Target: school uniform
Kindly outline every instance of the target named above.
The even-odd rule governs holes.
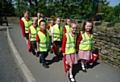
[[[78,57],[81,59],[87,60],[91,60],[92,56],[92,50],[91,52],[92,48],[92,43],[93,35],[91,34],[89,35],[86,31],[85,33],[81,32],[80,33],[78,37],[76,47],[77,45],[77,49],[79,49],[78,53]]]
[[[23,16],[20,21],[21,30],[22,30],[23,37],[26,37],[26,39],[29,39],[29,33],[28,32],[29,28],[32,24],[32,20],[33,19],[29,18],[28,22]]]
[[[46,58],[48,54],[49,44],[49,35],[47,31],[48,30],[44,30],[40,29],[41,30],[37,33],[36,38],[36,42],[40,43],[39,44],[39,48],[41,56],[40,57],[40,61],[39,59],[40,63],[43,63],[43,66],[46,68],[50,67],[46,65],[46,63],[45,58]]]
[[[55,24],[51,29],[51,33],[54,35],[53,38],[55,45],[61,47],[63,34],[63,26],[61,25]]]
[[[30,39],[29,39],[31,43],[32,47],[32,53],[38,57],[39,56],[37,52],[35,50],[37,49],[36,42],[36,35],[40,29],[40,27],[38,26],[32,26],[34,25],[30,26],[28,33],[30,34]]]
[[[76,53],[76,46],[75,48],[76,44],[76,35],[74,38],[70,33],[66,33],[63,38],[62,49],[62,53],[65,53],[65,55],[67,63],[72,64],[77,64],[78,63]]]

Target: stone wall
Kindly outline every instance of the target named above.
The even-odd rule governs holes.
[[[103,61],[104,62],[105,62],[110,65],[120,68],[120,23],[116,23],[116,24],[108,22],[106,22],[102,23],[98,21],[94,21],[93,26],[94,37],[93,42],[93,51],[94,51],[99,54],[99,59]],[[19,18],[17,17],[9,17],[8,20],[9,23],[19,24]],[[78,28],[77,33],[78,31],[78,34],[81,29],[84,21],[76,21],[78,25]],[[62,20],[63,25],[65,21],[64,19],[63,19]],[[49,18],[46,19],[49,21]]]

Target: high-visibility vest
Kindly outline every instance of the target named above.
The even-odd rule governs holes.
[[[38,19],[38,26],[39,24],[41,20],[41,19],[42,18]]]
[[[92,48],[92,43],[93,35],[91,33],[91,36],[87,36],[89,35],[85,32],[85,33],[80,32],[82,33],[82,39],[79,45],[79,49],[82,50],[91,50]]]
[[[51,27],[48,29],[49,33],[50,31],[49,36],[51,36],[51,33],[50,35],[52,26],[51,24],[47,25]]]
[[[30,37],[30,41],[36,41],[36,35],[38,32],[39,31],[40,31],[39,25],[36,29],[32,26],[34,25],[30,26],[30,30],[31,32]]]
[[[38,35],[40,39],[39,46],[40,52],[44,52],[48,51],[49,47],[49,35],[47,31],[46,32],[47,35],[43,34],[40,30],[38,33]]]
[[[28,31],[30,27],[32,25],[32,21],[31,17],[29,21],[26,21],[24,17],[22,19],[24,23],[25,27],[25,33],[28,33]]]
[[[66,31],[66,33],[69,33],[70,31],[70,26],[69,25],[65,25]]]
[[[53,38],[54,36],[54,41],[61,41],[62,40],[63,32],[63,27],[64,26],[60,25],[60,30],[59,27],[56,25],[53,26],[53,32],[54,30],[53,35],[54,35]]]
[[[66,33],[66,37],[67,39],[65,48],[65,52],[66,56],[68,54],[74,54],[76,51],[75,44],[76,46],[76,37],[77,36],[73,37],[72,36],[70,33]]]
[[[49,31],[51,31],[52,25],[51,24],[47,25],[50,26]]]

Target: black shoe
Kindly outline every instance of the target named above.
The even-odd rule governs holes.
[[[42,63],[42,60],[40,58],[39,62]]]
[[[36,57],[39,57],[39,52],[36,52]]]
[[[85,74],[87,72],[86,69],[82,69],[82,70]]]
[[[71,77],[70,79],[70,74],[68,72],[68,77],[70,81],[71,82],[76,82],[74,78],[75,77]]]
[[[49,68],[49,66],[45,64],[44,63],[43,67],[48,68]]]
[[[32,53],[35,57],[36,54],[35,51],[32,51]]]

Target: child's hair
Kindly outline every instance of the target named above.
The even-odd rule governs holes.
[[[42,13],[41,16],[42,18],[46,18],[45,17]]]
[[[33,17],[32,20],[32,21],[37,20],[39,19],[37,17]]]
[[[77,23],[73,21],[72,21],[70,25],[70,29],[74,23],[77,27],[78,27]]]
[[[49,21],[53,21],[53,24],[55,24],[55,20],[54,17],[51,17]]]
[[[94,23],[90,20],[85,20],[87,21],[84,21],[82,29],[82,32],[85,33],[85,26],[87,22],[92,23],[92,27],[90,31],[89,30],[90,34],[92,34],[93,24]]]
[[[42,20],[38,23],[41,24],[41,22],[45,22],[46,25],[46,21],[44,20]]]
[[[23,14],[24,15],[26,13],[30,14],[29,13],[28,11],[24,11]]]
[[[55,21],[58,19],[62,20],[61,19],[60,17],[56,17]]]
[[[54,17],[51,17],[50,20],[51,22],[51,20],[55,21]]]

